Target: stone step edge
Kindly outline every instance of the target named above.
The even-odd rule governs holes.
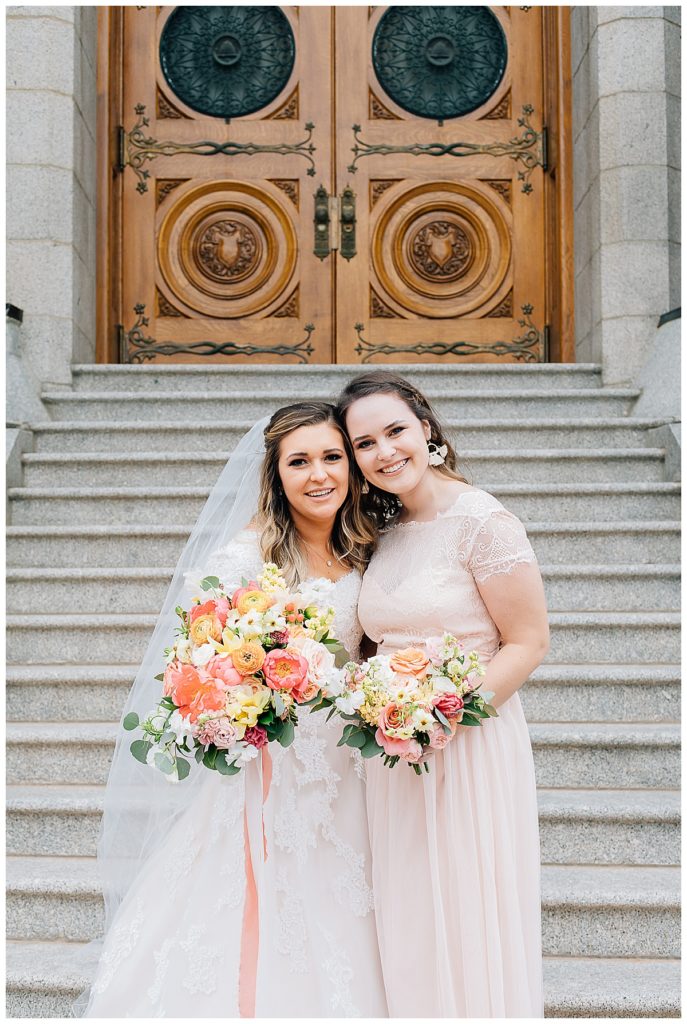
[[[74,626],[96,626],[102,629],[112,629],[130,626],[146,627],[155,625],[158,617],[155,613],[107,613],[90,614],[6,614],[6,626],[19,629],[34,628],[38,625],[45,627],[63,627],[67,623]],[[550,625],[556,627],[615,626],[665,626],[676,628],[680,626],[682,619],[681,613],[676,611],[627,611],[623,612],[597,611],[550,612],[548,617]]]
[[[641,1017],[652,1008],[662,1015],[671,1010],[680,1011],[680,960],[668,958],[662,960],[646,958],[592,958],[543,956],[545,1011],[548,1017],[554,1010],[567,1010],[576,1016],[594,1017],[596,1012],[612,1016],[626,1016],[634,1009],[634,1016]],[[86,943],[48,942],[8,940],[6,985],[8,994],[26,992],[62,995],[66,998],[74,998],[88,986],[92,968],[86,961]],[[655,992],[649,987],[658,971],[662,976]],[[590,976],[605,981],[603,986],[589,984]]]
[[[496,417],[481,419],[460,419],[453,417],[442,417],[442,425],[449,429],[496,429],[505,431],[524,430],[565,429],[569,430],[584,429],[602,430],[629,429],[646,430],[665,425],[666,419],[654,419],[606,416],[594,418],[548,417],[544,420],[540,418],[525,418],[517,420]],[[81,433],[110,431],[114,433],[130,433],[144,426],[147,431],[159,433],[182,430],[187,431],[203,429],[197,419],[183,420],[128,421],[122,424],[121,420],[108,421],[100,419],[91,421],[79,420],[42,421],[31,428],[34,433],[63,433],[71,431]],[[213,430],[220,433],[224,430],[248,429],[254,424],[249,420],[215,420],[213,422]],[[263,392],[255,394],[255,399],[266,397]],[[241,398],[246,399],[252,396],[242,393]]]
[[[564,822],[587,821],[630,824],[635,823],[678,824],[681,819],[680,790],[657,789],[649,790],[597,790],[537,788],[540,821]],[[43,813],[67,815],[102,814],[106,787],[102,785],[41,785],[11,784],[6,786],[6,808],[9,813],[33,815]]]
[[[125,452],[65,453],[27,453],[22,456],[23,463],[32,465],[113,464],[137,464],[142,465],[171,463],[212,465],[226,462],[231,455],[231,451],[222,451],[207,453],[171,452],[154,452]],[[574,448],[520,449],[514,452],[497,449],[465,449],[460,452],[461,461],[504,461],[526,460],[534,462],[552,460],[560,461],[579,460],[625,460],[635,458],[646,460],[661,458],[665,455],[665,448],[636,447],[632,448],[613,447],[609,448]]]
[[[10,537],[129,537],[138,535],[149,536],[171,536],[188,538],[194,523],[184,525],[173,524],[151,524],[144,527],[133,527],[127,524],[92,524],[75,526],[60,524],[49,526],[33,525],[8,525],[5,536]],[[527,522],[528,534],[591,533],[616,535],[620,532],[645,534],[650,531],[661,533],[681,531],[681,520],[620,520],[602,523],[592,523],[575,521],[543,522]]]
[[[536,668],[525,685],[571,684],[604,685],[613,682],[642,686],[657,686],[681,682],[681,666],[676,663],[663,663],[652,665],[613,663],[590,663],[585,665],[548,662]],[[123,680],[131,682],[139,668],[139,664],[123,664],[119,665],[92,663],[53,664],[44,662],[35,664],[10,663],[6,667],[6,678],[8,682],[42,685],[50,681],[81,682],[88,683],[92,681],[117,683]]]
[[[448,387],[436,392],[429,390],[425,396],[433,402],[446,398],[477,400],[498,399],[525,401],[539,398],[544,399],[599,397],[632,399],[641,395],[641,389],[629,387],[547,388],[546,390],[535,388],[471,389],[468,396],[461,388]],[[184,404],[243,397],[245,392],[196,392],[169,390],[142,390],[102,391],[89,390],[85,391],[49,390],[43,391],[41,397],[46,404],[59,403],[72,404],[76,402],[93,403],[164,401],[175,401]],[[255,391],[255,396],[268,401],[271,396],[269,392]]]
[[[555,907],[680,908],[681,867],[671,866],[542,865],[542,907],[547,908]],[[25,894],[76,894],[97,897],[100,893],[96,859],[83,857],[25,856],[9,855],[6,860],[6,888],[8,893]]]
[[[468,363],[462,364],[429,363],[413,364],[412,371],[424,375],[443,375],[454,370],[466,375],[476,374],[484,371],[495,374],[504,373],[519,375],[553,375],[564,372],[601,373],[603,364],[594,362],[574,362],[570,363],[541,363],[534,365],[511,363],[505,365]],[[214,375],[240,376],[243,366],[185,364],[172,364],[125,366],[117,364],[86,364],[72,365],[72,375],[92,374],[97,375],[111,375],[117,373],[145,376],[210,373]],[[365,372],[362,364],[324,363],[303,365],[284,364],[279,366],[279,374],[298,376],[326,371],[341,375]],[[275,365],[257,364],[245,367],[248,372],[270,377],[275,371]],[[396,364],[389,363],[383,366],[391,372],[409,372],[407,363]]]
[[[680,723],[676,722],[605,722],[601,723],[561,722],[527,723],[531,741],[535,746],[560,747],[586,747],[593,746],[604,749],[657,747],[667,749],[679,748],[681,741]],[[96,746],[114,743],[120,729],[119,722],[34,722],[29,720],[7,722],[5,729],[6,745],[41,746],[51,742],[58,743],[63,747],[69,744],[85,744]]]
[[[147,579],[152,576],[162,579],[172,578],[174,567],[109,567],[96,568],[88,567],[80,568],[75,566],[58,568],[43,567],[9,567],[5,575],[6,582],[17,582],[25,580],[101,580],[114,581],[134,579]],[[576,577],[580,578],[593,577],[613,579],[623,577],[681,577],[681,563],[610,563],[606,565],[565,564],[557,563],[546,564],[538,563],[543,577]]]

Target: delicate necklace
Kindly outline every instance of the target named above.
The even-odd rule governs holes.
[[[322,555],[301,537],[301,542],[305,545],[307,549],[317,556],[320,560],[326,564],[328,568],[333,568],[333,559],[327,559]],[[337,557],[336,560],[341,565],[341,560]]]

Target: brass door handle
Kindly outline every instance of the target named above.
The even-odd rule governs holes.
[[[314,211],[314,254],[322,260],[328,257],[331,252],[339,249],[343,258],[349,260],[356,255],[356,221],[355,194],[349,186],[345,188],[340,197],[330,196],[321,184],[314,195],[315,204]]]

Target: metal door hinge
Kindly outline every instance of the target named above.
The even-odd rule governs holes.
[[[328,257],[330,252],[338,250],[344,259],[351,260],[356,254],[356,219],[355,194],[348,184],[339,197],[330,195],[321,184],[314,195],[314,254],[322,260]]]
[[[543,170],[546,174],[549,168],[548,165],[548,143],[549,131],[546,125],[543,125],[541,133],[541,157]]]
[[[116,127],[116,159],[115,170],[120,173],[123,172],[126,165],[126,133],[124,127],[120,125]]]

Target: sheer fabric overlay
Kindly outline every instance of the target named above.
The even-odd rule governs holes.
[[[259,927],[255,1015],[271,1017],[347,1017],[387,1015],[376,934],[364,792],[364,767],[358,752],[336,746],[341,726],[301,708],[295,741],[287,750],[271,743],[272,779],[263,811],[265,854],[257,868]],[[154,850],[122,903],[106,937],[86,1014],[92,1017],[239,1017],[239,974],[246,877],[243,827],[246,792],[255,793],[258,763],[254,760],[238,776],[226,778],[209,771],[196,788],[194,801],[176,821],[158,849]],[[254,577],[262,565],[255,532],[243,530],[194,579],[211,572],[223,578],[229,587],[240,585],[240,576]],[[361,633],[356,611],[361,579],[354,571],[334,584],[335,632],[352,656],[358,658]]]
[[[430,774],[419,778],[405,764],[389,770],[377,758],[367,764],[367,795],[378,933],[390,1017],[543,1017],[540,918],[540,864],[536,791],[531,745],[518,693],[499,708],[499,717],[481,727],[461,728],[452,743],[432,757]],[[485,665],[499,648],[500,636],[476,585],[497,574],[511,574],[536,559],[521,523],[490,494],[474,489],[462,492],[452,507],[433,521],[401,524],[385,532],[363,580],[358,611],[363,628],[385,654],[448,630],[480,653]]]

